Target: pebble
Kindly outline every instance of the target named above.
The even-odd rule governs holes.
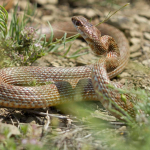
[[[140,44],[141,43],[141,39],[133,37],[133,38],[130,39],[130,42],[133,44]]]
[[[55,5],[47,4],[43,6],[45,10],[46,9],[49,10],[53,12],[58,10],[56,6]]]
[[[89,8],[77,8],[73,10],[73,14],[76,15],[82,15],[87,17],[88,18],[92,18],[97,16],[97,14],[93,9]]]
[[[131,46],[130,47],[130,52],[133,53],[137,51],[141,48],[140,44],[135,44]]]
[[[8,134],[7,137],[8,138],[14,135],[20,135],[20,133],[19,129],[15,126],[10,124],[0,123],[0,133],[4,133],[6,130],[7,128],[9,132]]]
[[[119,16],[117,17],[111,17],[108,21],[109,23],[113,25],[117,28],[121,29],[122,30],[126,30],[137,29],[137,25],[133,23],[132,19],[129,19],[125,17]]]
[[[121,79],[122,78],[131,76],[130,75],[130,74],[126,72],[124,72],[120,74]]]
[[[141,11],[140,13],[139,11],[139,16],[146,17],[144,18],[150,19],[150,11]]]
[[[130,54],[130,58],[138,57],[141,56],[141,52],[138,52]]]
[[[119,83],[124,84],[128,81],[124,78],[122,78],[119,82]]]
[[[150,59],[145,59],[147,60],[143,60],[142,63],[143,64],[147,66],[149,66],[150,64]]]
[[[47,0],[36,0],[36,2],[42,5],[45,5],[47,2]]]
[[[144,17],[138,16],[140,15],[135,15],[134,18],[135,22],[139,24],[142,23],[147,23],[148,21],[148,19]]]
[[[144,46],[142,47],[144,52],[150,52],[150,47],[146,46]]]
[[[120,132],[125,132],[127,130],[126,126],[123,126],[118,129]]]
[[[38,9],[38,11],[36,8],[35,13],[37,17],[33,19],[37,19],[36,20],[42,16],[43,14],[42,10]]]
[[[42,18],[42,20],[46,22],[49,21],[53,21],[54,17],[50,15],[44,15]]]
[[[32,8],[32,6],[29,2],[28,4],[28,1],[24,0],[25,1],[22,1],[19,3],[18,4],[19,7],[24,10],[28,7]]]
[[[137,38],[141,37],[142,33],[139,31],[135,30],[131,30],[129,33],[130,36],[133,37],[139,37]]]
[[[58,4],[58,0],[47,0],[48,3],[51,4],[55,5]]]
[[[141,31],[150,32],[150,21],[145,22],[147,23],[141,23],[140,28]]]
[[[148,40],[150,40],[150,33],[145,32],[144,34],[144,38]]]
[[[42,133],[43,127],[39,125],[35,125],[34,123],[34,125],[30,124],[28,124],[27,133],[26,135],[29,137],[33,136],[34,135],[36,137],[40,137],[41,133]]]

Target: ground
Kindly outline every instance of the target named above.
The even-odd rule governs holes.
[[[10,130],[9,138],[10,137],[22,134],[25,132],[26,137],[22,137],[22,141],[19,143],[26,144],[37,145],[42,148],[43,140],[48,149],[50,145],[59,149],[105,149],[112,148],[117,143],[112,143],[111,138],[119,134],[120,136],[120,141],[124,141],[127,130],[125,123],[119,122],[116,118],[112,116],[97,102],[85,102],[66,106],[70,109],[66,110],[62,105],[58,107],[52,107],[48,109],[28,110],[18,110],[14,109],[0,108],[0,131],[4,131],[4,126],[8,126]],[[113,81],[117,81],[131,88],[137,89],[140,88],[149,91],[150,89],[150,78],[149,80],[150,72],[149,66],[150,58],[150,27],[150,11],[149,9],[150,5],[149,1],[135,0],[125,7],[112,16],[107,22],[123,31],[129,41],[130,47],[130,59],[128,64],[121,74],[113,79]],[[31,8],[36,1],[37,3],[36,18],[34,18],[36,23],[47,23],[47,21],[53,22],[66,21],[70,20],[71,16],[76,15],[82,15],[90,19],[91,18],[99,21],[103,21],[109,13],[117,10],[129,1],[113,1],[86,0],[85,2],[69,0],[41,0],[32,0],[28,2]],[[90,53],[90,49],[86,48],[81,52],[88,52],[88,54],[79,57],[75,59],[60,56],[51,53],[40,58],[31,65],[40,66],[52,66],[56,67],[61,66],[65,67],[68,66],[76,66],[90,64],[94,62],[97,58],[94,54]],[[78,39],[73,42],[70,52],[68,53],[68,57],[73,53],[75,49],[83,48],[89,46],[82,40]],[[26,0],[21,0],[18,4],[20,13],[26,8],[27,2]],[[102,140],[103,136],[102,135],[98,141],[96,138],[99,134],[103,134],[103,131],[107,135],[107,131],[110,134],[108,139]],[[0,141],[6,138],[0,133]],[[13,7],[8,10],[10,15],[12,13]],[[28,127],[27,132],[24,131],[26,128],[21,126],[23,125]],[[109,139],[111,144],[109,145],[107,141]],[[95,125],[90,124],[95,121]],[[107,128],[105,122],[108,121]],[[22,145],[17,149],[22,149]],[[78,109],[75,108],[76,104]],[[100,126],[101,130],[98,129]],[[78,106],[83,106],[79,108]]]

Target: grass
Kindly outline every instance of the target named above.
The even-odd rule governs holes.
[[[130,119],[126,118],[126,122],[115,122],[115,118],[108,115],[105,111],[100,108],[97,108],[97,105],[93,106],[95,104],[73,104],[63,108],[64,110],[68,109],[73,110],[74,114],[77,118],[73,117],[63,118],[49,117],[48,114],[43,118],[44,125],[40,125],[23,123],[19,123],[18,128],[21,134],[19,135],[11,135],[10,137],[10,132],[7,128],[0,132],[0,149],[3,150],[18,150],[25,149],[32,150],[36,149],[37,150],[50,149],[54,150],[61,149],[71,149],[92,150],[97,149],[132,150],[136,150],[141,149],[148,150],[150,145],[149,143],[150,133],[150,101],[149,99],[150,95],[143,90],[139,89],[136,91],[129,91],[127,90],[121,91],[120,90],[121,94],[128,93],[132,93],[143,101],[136,102],[134,106],[136,115],[135,119]],[[66,43],[70,42],[77,38],[78,35],[70,38],[66,38],[66,33],[63,38],[53,42],[53,31],[49,41],[46,41],[45,35],[41,35],[38,40],[35,37],[36,33],[36,29],[30,27],[26,27],[29,18],[24,14],[22,18],[17,17],[17,7],[16,7],[12,16],[12,20],[9,29],[7,23],[8,18],[8,14],[6,10],[1,6],[0,17],[1,25],[0,23],[1,32],[0,45],[1,67],[12,66],[16,66],[29,65],[33,62],[38,58],[50,52],[53,53],[59,53],[58,48],[63,44],[64,55],[60,57],[74,58],[78,57],[83,54],[80,49],[75,52],[70,56],[68,56],[68,52],[70,51],[71,45],[66,49]],[[35,13],[28,10],[28,7],[26,13],[30,15]],[[52,30],[51,25],[48,23],[51,30]],[[121,127],[124,126],[124,129],[120,129]],[[97,111],[94,110],[96,106]],[[123,98],[125,102],[125,98],[123,97]],[[71,114],[71,111],[68,112]]]
[[[0,26],[1,31],[0,38],[0,49],[2,54],[0,55],[2,56],[1,60],[1,69],[2,67],[15,66],[25,66],[30,65],[35,61],[42,56],[46,55],[48,53],[54,53],[58,55],[59,55],[59,51],[64,51],[64,55],[61,57],[71,58],[75,58],[88,53],[80,53],[81,49],[76,50],[74,53],[69,56],[68,53],[70,51],[71,45],[67,48],[66,47],[66,43],[68,43],[72,41],[78,37],[78,35],[76,35],[72,37],[66,38],[66,34],[60,39],[59,39],[54,42],[53,39],[53,31],[49,21],[48,24],[52,33],[50,38],[49,41],[46,41],[46,35],[41,34],[38,39],[35,37],[38,37],[37,29],[36,29],[32,27],[27,27],[27,25],[31,20],[31,18],[34,18],[35,8],[31,13],[31,8],[27,7],[23,15],[19,15],[17,10],[18,6],[15,7],[14,12],[12,15],[11,23],[9,28],[7,24],[8,20],[8,14],[6,10],[1,5],[0,18],[1,23]],[[63,48],[60,50],[58,50],[60,46],[62,46],[63,44]],[[3,55],[6,55],[4,59]]]

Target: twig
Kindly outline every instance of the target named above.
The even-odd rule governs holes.
[[[16,116],[13,114],[12,114],[16,120],[18,128],[20,129],[20,123]],[[14,123],[13,124],[14,126]]]
[[[34,110],[23,110],[31,113],[37,114],[41,116],[45,116],[49,115],[48,116],[57,118],[62,119],[66,119],[70,118],[66,116],[62,116],[55,114],[49,114],[43,112],[39,112]]]
[[[46,113],[47,115],[46,114],[47,118],[47,121],[44,127],[45,132],[48,128],[50,123],[50,117],[48,113],[48,109]]]

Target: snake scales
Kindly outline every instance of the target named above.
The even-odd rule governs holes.
[[[55,38],[58,37],[58,38],[62,36],[62,32],[55,30],[55,28],[67,31],[75,32],[75,29],[80,33],[87,42],[93,51],[98,55],[103,55],[103,57],[99,59],[100,60],[93,65],[76,67],[57,68],[53,67],[36,67],[32,66],[24,67],[19,67],[5,68],[0,70],[0,106],[6,107],[17,108],[39,108],[52,106],[60,104],[66,102],[70,101],[87,100],[97,100],[101,101],[105,108],[118,118],[121,116],[112,110],[118,110],[124,115],[124,111],[118,109],[117,105],[123,109],[128,112],[132,115],[134,115],[134,111],[133,106],[131,101],[130,103],[130,98],[126,93],[126,102],[122,101],[121,94],[115,90],[108,88],[107,84],[111,84],[115,87],[121,88],[121,85],[111,82],[109,78],[111,78],[115,76],[121,72],[127,64],[129,56],[129,46],[126,38],[123,33],[114,27],[106,24],[100,24],[97,28],[87,21],[88,20],[81,16],[76,16],[71,18],[73,23],[63,23],[59,26],[55,24],[54,26],[54,32]],[[26,86],[35,79],[38,84],[42,84],[46,82],[52,82],[52,84],[38,86],[32,87]],[[107,98],[102,98],[99,93],[100,92]],[[109,36],[101,36],[101,32],[103,34],[111,35]],[[73,26],[74,23],[75,28]]]

